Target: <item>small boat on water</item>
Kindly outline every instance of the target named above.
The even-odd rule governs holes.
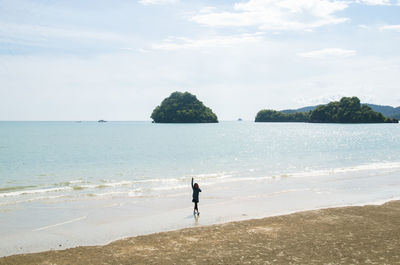
[[[108,121],[102,120],[98,120],[98,122],[103,123]]]

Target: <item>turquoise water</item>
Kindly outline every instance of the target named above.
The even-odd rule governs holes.
[[[390,124],[348,125],[326,124],[280,123],[223,122],[218,124],[200,124],[184,125],[153,124],[146,122],[110,122],[106,123],[88,122],[0,122],[0,188],[3,194],[7,188],[18,192],[18,187],[33,186],[26,189],[62,186],[68,182],[84,182],[88,184],[114,183],[123,181],[165,179],[178,179],[183,177],[201,175],[212,175],[236,177],[253,177],[276,176],[287,174],[348,167],[377,163],[400,162],[400,126]]]
[[[400,197],[400,126],[396,124],[331,124],[222,122],[218,124],[153,124],[149,122],[0,122],[0,235],[7,244],[0,244],[0,255],[43,250],[59,246],[61,240],[63,246],[104,243],[120,237],[172,229],[194,225],[187,214],[191,212],[191,199],[190,180],[193,176],[203,189],[200,206],[203,213],[200,224],[208,224],[253,217],[259,217],[294,211],[341,205],[352,205],[391,199]]]
[[[346,125],[328,124],[280,123],[225,122],[214,124],[152,124],[148,122],[110,122],[106,123],[88,122],[0,122],[0,201],[7,197],[23,197],[50,192],[52,196],[60,194],[71,196],[94,195],[99,192],[103,193],[107,191],[144,192],[156,189],[180,187],[180,181],[191,176],[202,178],[209,182],[239,178],[276,177],[325,170],[330,170],[361,166],[392,166],[400,161],[400,126],[391,124]]]

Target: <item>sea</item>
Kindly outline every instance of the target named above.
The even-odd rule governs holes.
[[[228,121],[215,124],[156,124],[149,122],[73,122],[5,122],[0,122],[0,256],[54,249],[63,249],[76,246],[106,244],[114,240],[134,236],[189,227],[286,214],[299,211],[341,206],[377,204],[400,198],[400,124],[323,124],[301,123],[256,123],[248,121]],[[190,184],[192,177],[201,187],[199,208],[201,216],[193,217],[192,191]]]

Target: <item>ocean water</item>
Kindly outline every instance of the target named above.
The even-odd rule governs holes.
[[[324,207],[361,204],[384,201],[400,197],[400,126],[396,124],[333,124],[222,122],[218,124],[153,124],[149,122],[0,122],[0,237],[4,238],[0,244],[0,255],[62,248],[85,244],[99,244],[127,236],[167,230],[196,225],[202,225]],[[203,190],[200,196],[201,218],[194,220],[190,214],[192,210],[190,181],[193,176]]]

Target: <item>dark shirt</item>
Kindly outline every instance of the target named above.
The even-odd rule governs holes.
[[[199,192],[201,192],[201,189],[199,188],[195,188],[193,184],[193,178],[191,184],[193,191],[193,201],[195,202],[199,202]]]

